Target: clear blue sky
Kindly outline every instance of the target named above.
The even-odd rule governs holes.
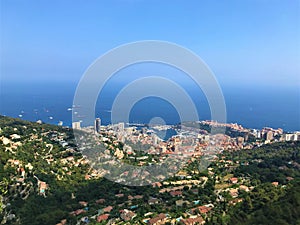
[[[299,86],[300,68],[300,0],[238,0],[220,1],[209,0],[205,1],[149,0],[109,0],[105,1],[97,0],[55,0],[41,1],[1,0],[1,81],[38,81],[65,80],[77,82],[90,64],[98,57],[110,49],[122,44],[135,41],[152,39],[170,41],[186,47],[198,54],[210,67],[214,72],[221,84],[231,84],[240,85],[260,83],[275,86]]]

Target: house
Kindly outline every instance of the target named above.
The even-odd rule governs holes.
[[[211,207],[203,206],[199,206],[198,209],[201,214],[205,214],[209,212],[212,208]]]
[[[197,213],[198,210],[200,214],[206,214],[213,208],[206,205],[202,205],[204,206],[199,206],[195,208],[190,209],[190,213],[193,214]]]
[[[192,218],[182,219],[179,221],[186,225],[197,225],[195,224],[199,225],[198,224],[200,225],[205,224],[205,220],[200,216],[198,216],[193,218],[191,217]]]
[[[38,181],[38,186],[39,194],[44,195],[45,197],[45,192],[48,187],[47,183],[42,181]]]
[[[33,168],[33,165],[32,167],[31,163],[29,163],[26,165],[25,166],[26,169],[27,167],[30,172]]]
[[[13,167],[16,166],[20,165],[21,164],[19,160],[17,160],[9,159],[8,162],[10,162]]]
[[[159,182],[156,182],[151,185],[154,187],[158,187],[159,188],[163,185]]]
[[[88,204],[88,202],[83,201],[79,201],[79,204],[84,207],[86,207]]]
[[[76,210],[70,213],[72,215],[77,216],[86,212],[84,209],[79,209],[77,210]]]
[[[135,198],[133,199],[143,199],[143,195],[137,195],[133,197]]]
[[[85,180],[89,180],[91,176],[87,174],[85,176]]]
[[[11,136],[10,134],[10,137],[12,140],[16,139],[20,139],[22,137],[20,135],[16,134],[12,134]]]
[[[167,218],[166,219],[166,215],[162,213],[159,214],[159,215],[151,219],[146,223],[149,225],[160,225],[165,223]]]
[[[107,214],[101,214],[103,215],[99,215],[97,218],[97,222],[99,222],[99,223],[103,221],[106,221],[109,217],[111,215]]]
[[[99,204],[103,204],[105,201],[105,199],[99,199],[95,201],[97,202],[95,203]]]
[[[234,177],[232,177],[231,179],[230,177],[230,181],[232,184],[236,184],[238,182],[238,178]]]
[[[74,157],[73,156],[69,156],[65,159],[70,162],[74,161]]]
[[[171,191],[170,194],[172,197],[178,196],[182,196],[182,191]]]
[[[150,205],[157,204],[160,202],[159,199],[152,197],[150,197],[148,201],[149,206]]]
[[[276,188],[277,187],[279,183],[277,182],[272,182],[272,186],[273,184]]]
[[[190,204],[188,201],[185,201],[181,199],[179,201],[178,199],[175,203],[177,204],[175,205],[181,207],[185,204],[187,205]]]
[[[104,208],[103,211],[104,212],[109,212],[114,208],[111,206],[107,206],[109,207]]]
[[[7,145],[11,143],[10,139],[9,139],[5,137],[1,137],[1,138],[3,145]]]
[[[191,189],[191,192],[194,194],[198,194],[198,189]]]
[[[64,225],[68,222],[66,221],[68,220],[64,219],[60,221],[60,223],[55,224],[57,225]]]
[[[249,192],[250,190],[248,189],[250,188],[244,185],[240,185],[239,189],[245,191],[245,192]]]
[[[119,193],[121,194],[116,194],[115,196],[120,198],[125,196],[124,195],[123,193]]]
[[[24,178],[26,174],[25,169],[24,168],[20,168],[20,170],[19,170],[22,177]]]
[[[230,201],[229,200],[229,205],[236,205],[236,204],[241,202],[244,200],[241,198],[236,198],[234,199]]]
[[[230,188],[229,193],[233,198],[238,197],[238,189],[237,188],[235,189],[231,189]]]
[[[134,213],[134,212],[127,209],[122,209],[124,210],[120,210],[121,215],[120,213],[121,220],[122,218],[124,221],[128,221],[134,219],[132,218],[136,217],[136,213]]]
[[[144,197],[142,195],[138,195],[134,196],[129,195],[128,198],[128,200],[138,199],[142,199]]]

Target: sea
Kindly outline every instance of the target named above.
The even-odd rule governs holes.
[[[287,88],[250,86],[239,87],[235,87],[230,86],[221,86],[226,106],[227,117],[226,122],[231,123],[237,123],[247,128],[260,129],[264,127],[283,128],[286,132],[300,131],[300,95],[299,88]],[[26,120],[33,121],[41,120],[45,123],[56,124],[60,122],[65,126],[71,126],[72,122],[72,113],[75,113],[77,105],[74,108],[73,100],[77,85],[77,83],[71,82],[41,82],[2,82],[0,96],[0,114],[3,115]],[[167,101],[161,98],[153,96],[149,96],[137,102],[131,109],[129,123],[149,123],[153,118],[157,118],[165,124],[176,124],[181,122],[179,115],[175,107]],[[95,117],[100,117],[102,124],[106,125],[111,123],[111,107],[120,87],[117,85],[110,84],[104,89],[99,96],[95,109]],[[194,91],[194,86],[187,91],[196,106],[200,120],[211,120],[211,114],[208,102],[205,96],[201,91]]]

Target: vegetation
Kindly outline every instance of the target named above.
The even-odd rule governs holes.
[[[181,171],[182,175],[177,175],[167,180],[162,187],[131,187],[118,184],[101,177],[92,177],[90,166],[82,161],[82,157],[75,144],[72,129],[44,124],[38,124],[0,116],[0,222],[7,224],[31,224],[57,224],[63,219],[67,219],[67,224],[85,224],[81,219],[85,217],[89,218],[89,224],[106,224],[106,222],[97,223],[96,219],[102,209],[110,205],[114,206],[109,217],[117,219],[118,224],[126,223],[120,219],[120,209],[131,209],[137,215],[129,224],[140,224],[146,213],[152,212],[151,218],[160,213],[166,213],[172,218],[185,218],[188,211],[198,206],[213,204],[212,210],[205,214],[201,214],[208,224],[300,224],[300,142],[285,142],[266,145],[256,149],[222,153],[205,171],[199,170],[199,159],[194,159]],[[167,191],[161,190],[181,187],[182,194],[174,197]],[[48,186],[44,196],[39,190],[38,181],[46,182]],[[199,184],[187,184],[179,185],[171,184],[185,180],[192,181],[199,181]],[[238,197],[233,197],[229,192],[234,189],[238,189]],[[70,214],[79,209],[84,209],[84,213],[77,215]],[[240,184],[249,187],[250,191],[239,190]],[[229,182],[232,177],[238,178],[237,184]],[[26,176],[21,175],[20,168],[25,168]],[[11,144],[4,144],[4,137],[10,140]],[[148,204],[150,199],[157,199],[156,203]],[[14,141],[11,135],[20,135]],[[18,160],[20,164],[16,165],[11,160]],[[81,201],[87,202],[87,206],[80,205]],[[95,202],[100,199],[105,199],[103,203]],[[178,200],[183,200],[182,204],[178,204]],[[195,212],[200,214],[199,210]]]

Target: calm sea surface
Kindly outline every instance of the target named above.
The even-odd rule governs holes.
[[[227,122],[236,122],[250,128],[260,128],[267,126],[276,128],[280,127],[287,131],[291,131],[300,130],[300,94],[298,88],[282,90],[273,88],[259,88],[251,87],[249,88],[223,88],[223,92],[227,109]],[[32,121],[41,120],[47,123],[56,124],[61,120],[65,126],[71,126],[72,116],[72,111],[67,109],[72,108],[74,93],[76,89],[76,84],[68,83],[54,83],[16,84],[11,82],[9,83],[2,83],[0,95],[0,114]],[[141,123],[147,123],[154,117],[160,117],[164,119],[167,124],[177,124],[180,120],[177,111],[171,104],[159,98],[153,97],[149,97],[138,102],[132,109],[130,115],[130,122]],[[103,124],[110,124],[111,109],[112,103],[118,91],[114,89],[110,86],[105,89],[99,98],[96,107],[96,116],[101,118]],[[206,100],[203,93],[195,92],[192,87],[189,93],[197,108],[201,120],[210,119],[210,111]]]

